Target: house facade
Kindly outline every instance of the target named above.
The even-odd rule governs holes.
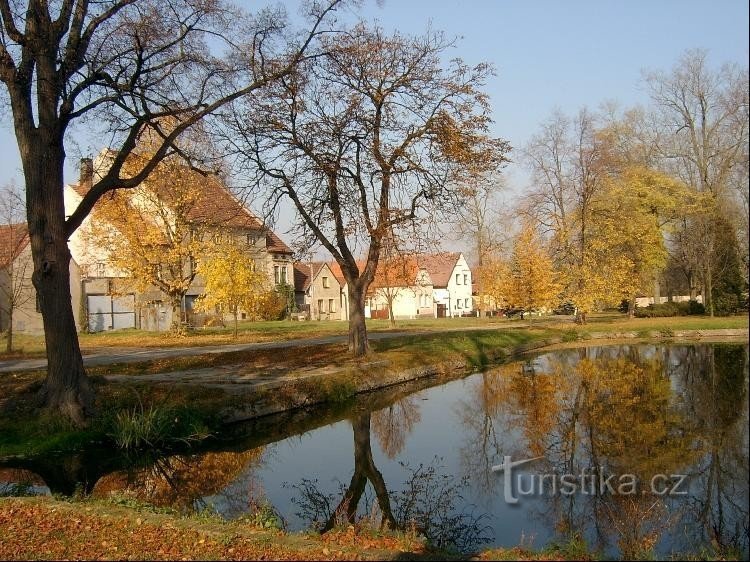
[[[411,319],[423,317],[434,317],[433,282],[429,273],[420,263],[418,256],[407,256],[389,261],[384,260],[380,262],[374,279],[369,288],[367,302],[369,317],[387,319],[391,311],[395,319]]]
[[[386,260],[381,260],[372,283],[368,290],[365,307],[365,318],[388,318],[390,304],[395,319],[410,319],[432,317],[457,317],[475,314],[472,292],[472,273],[466,260],[462,253],[438,253],[405,256],[396,260],[391,260],[388,267]],[[338,280],[341,290],[341,298],[342,320],[348,319],[348,295],[346,282],[338,264],[334,261],[327,264]],[[358,263],[359,267],[364,267],[364,262]]]
[[[429,274],[433,284],[433,289],[432,293],[434,304],[435,317],[457,317],[474,314],[474,309],[472,293],[472,272],[465,258],[462,253],[451,253],[442,253],[420,256],[420,264]]]
[[[294,263],[294,270],[295,301],[298,309],[308,314],[308,318],[315,320],[339,320],[346,319],[346,310],[342,303],[342,286],[327,262],[310,262],[306,263]]]
[[[44,330],[43,321],[32,282],[33,264],[27,226],[25,223],[0,226],[0,331],[6,331],[12,323],[13,331],[31,334],[43,334]],[[81,300],[82,288],[79,265],[74,260],[70,262],[70,282],[73,313],[77,328],[81,329]]]
[[[109,263],[107,251],[100,244],[92,243],[91,229],[94,221],[98,220],[96,213],[92,213],[70,239],[69,244],[74,259],[80,266],[82,308],[85,313],[85,328],[92,331],[132,328],[159,331],[169,329],[172,323],[172,308],[168,298],[156,285],[138,291],[125,272],[119,271]],[[269,290],[276,284],[293,284],[292,251],[282,240],[243,205],[215,175],[205,175],[193,171],[200,186],[195,203],[189,210],[188,219],[202,238],[209,237],[215,242],[232,243],[242,248],[255,262],[257,269],[265,272],[269,281]],[[65,186],[64,196],[67,215],[72,213],[100,174],[99,170],[106,165],[106,159],[101,157],[95,162],[89,159],[82,159],[79,183]],[[205,281],[196,273],[182,302],[181,318],[191,323],[200,325],[206,322],[222,322],[230,317],[218,311],[214,314],[198,313],[195,309],[196,299],[205,292]],[[158,189],[146,182],[131,195],[132,205],[141,209],[141,216],[148,215],[149,203]],[[184,268],[195,268],[198,263],[185,263]],[[115,226],[104,225],[116,234]]]

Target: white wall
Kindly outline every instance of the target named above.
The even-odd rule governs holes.
[[[447,288],[440,288],[434,289],[433,294],[434,300],[436,304],[446,304],[446,315],[451,316],[460,316],[466,312],[470,312],[473,310],[472,289],[472,280],[471,271],[462,253],[454,266]]]

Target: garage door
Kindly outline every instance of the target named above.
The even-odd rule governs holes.
[[[134,295],[127,295],[114,297],[109,295],[90,295],[87,297],[88,309],[88,321],[89,331],[94,332],[117,329],[131,328],[135,328],[135,300]]]

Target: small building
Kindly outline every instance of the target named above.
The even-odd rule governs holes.
[[[433,293],[433,298],[435,306],[435,317],[456,317],[474,315],[474,309],[472,291],[472,272],[462,253],[452,253],[445,252],[435,254],[419,256],[420,267],[427,271],[432,281]]]
[[[8,329],[12,317],[13,332],[34,334],[42,334],[44,330],[43,321],[35,290],[32,283],[33,263],[30,240],[26,223],[0,225],[0,332]],[[70,284],[73,313],[77,328],[80,329],[81,293],[82,287],[79,265],[71,258],[70,267]]]
[[[172,323],[172,310],[168,298],[159,288],[152,286],[142,291],[135,290],[126,273],[115,269],[108,262],[107,249],[91,242],[90,229],[97,216],[93,213],[87,217],[69,241],[72,256],[80,266],[82,279],[83,305],[87,312],[86,330],[93,331],[133,328],[156,331],[168,330]],[[189,212],[188,219],[200,230],[202,238],[208,236],[215,241],[230,242],[242,248],[255,262],[258,269],[266,273],[270,291],[275,285],[292,285],[292,250],[271,230],[236,198],[216,175],[192,172],[201,186],[200,195]],[[107,157],[104,153],[95,162],[90,159],[82,158],[79,181],[64,187],[65,210],[69,215],[79,204],[107,163]],[[194,312],[195,301],[205,291],[205,281],[196,274],[182,302],[182,314],[189,323],[201,326],[204,322],[229,320],[231,316],[218,314],[211,316]],[[153,186],[147,181],[131,192],[132,204],[142,210],[146,218],[161,210],[153,209],[153,197],[162,200],[158,186]],[[197,263],[185,263],[184,267],[193,271]],[[112,232],[117,230],[110,225]]]
[[[295,301],[298,309],[302,312],[306,312],[309,318],[315,320],[339,320],[346,319],[346,313],[345,308],[342,304],[342,286],[338,279],[327,262],[294,263],[294,277]]]

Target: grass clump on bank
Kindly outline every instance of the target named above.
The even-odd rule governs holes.
[[[139,407],[118,411],[114,418],[112,430],[108,435],[119,448],[130,451],[145,449],[162,449],[172,447],[178,444],[189,445],[194,442],[202,441],[210,436],[210,432],[204,421],[194,412],[187,408],[175,408],[151,405],[146,408],[141,403]]]
[[[164,386],[111,384],[99,377],[91,377],[96,393],[95,414],[85,427],[76,427],[63,417],[55,413],[38,409],[36,395],[42,380],[39,374],[25,373],[16,378],[15,385],[5,385],[6,397],[0,404],[0,458],[12,456],[33,456],[78,451],[96,446],[109,445],[130,451],[155,448],[162,449],[181,448],[206,438],[218,430],[221,424],[217,412],[225,400],[223,392],[211,389],[203,389],[179,386],[170,388]]]

